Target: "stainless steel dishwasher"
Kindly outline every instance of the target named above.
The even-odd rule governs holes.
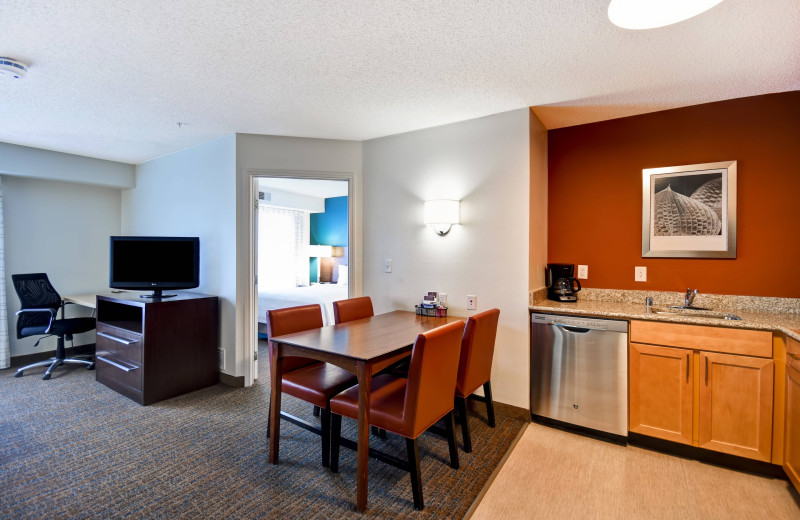
[[[628,323],[624,321],[535,313],[531,313],[531,413],[534,421],[565,426],[577,426],[613,440],[624,441],[627,436],[627,349]]]

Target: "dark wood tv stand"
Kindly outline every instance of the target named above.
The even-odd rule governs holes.
[[[180,291],[177,296],[166,299],[143,299],[134,293],[97,295],[96,377],[99,382],[142,405],[147,405],[215,384],[218,380],[218,297]]]

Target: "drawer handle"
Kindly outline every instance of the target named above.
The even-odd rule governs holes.
[[[134,366],[126,366],[112,360],[103,356],[97,355],[97,359],[103,361],[124,371],[129,372],[137,369],[140,367]]]
[[[130,340],[116,336],[103,332],[97,332],[96,334],[98,335],[122,344],[129,345],[136,343],[138,343],[138,340]]]

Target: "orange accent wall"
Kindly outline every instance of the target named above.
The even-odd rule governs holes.
[[[800,298],[800,90],[711,103],[548,131],[548,263],[588,264],[590,278],[581,281],[584,287],[675,291],[696,288],[703,293]],[[703,259],[645,258],[641,257],[642,198],[642,169],[684,165],[734,160],[738,163],[737,259]],[[634,266],[647,266],[648,282],[634,282]]]

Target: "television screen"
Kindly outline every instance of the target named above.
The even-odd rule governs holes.
[[[161,289],[187,289],[199,287],[199,237],[144,237],[112,236],[110,240],[110,274],[109,287],[118,289],[141,290],[153,289],[155,291],[148,297],[166,297]]]

